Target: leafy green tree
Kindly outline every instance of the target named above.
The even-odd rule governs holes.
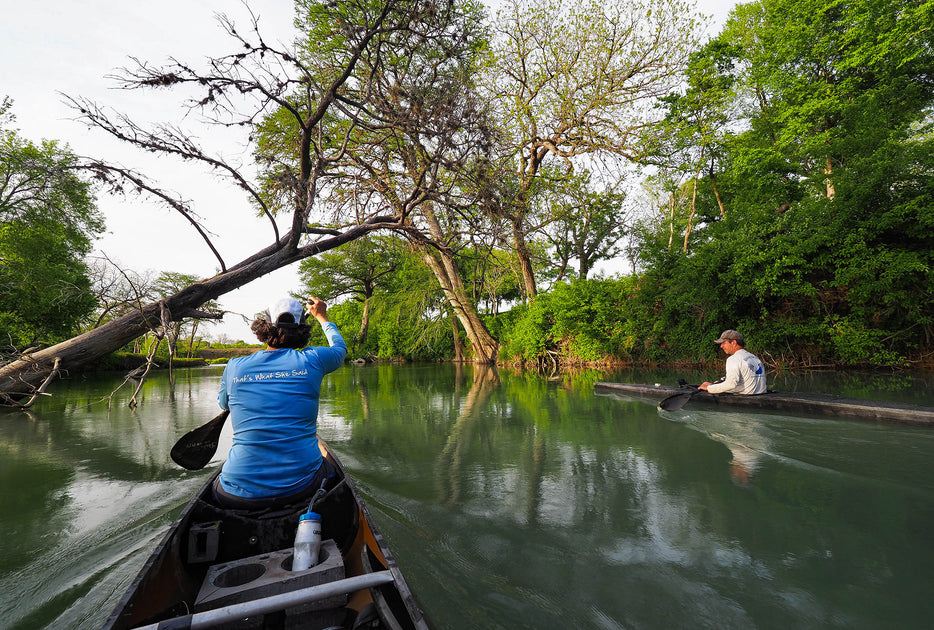
[[[645,321],[627,307],[627,302],[631,292],[632,279],[612,280],[596,280],[576,279],[556,284],[551,291],[544,292],[533,302],[515,308],[498,318],[496,331],[504,339],[503,352],[509,359],[555,367],[559,364],[576,364],[599,361],[608,357],[632,357],[631,351],[638,345],[630,329],[631,323]]]
[[[873,154],[893,142],[899,143],[931,103],[932,84],[926,77],[932,58],[930,19],[934,11],[929,0],[857,0],[848,2],[765,0],[738,6],[718,39],[734,49],[735,74],[744,99],[745,117],[752,129],[742,138],[743,144],[757,151],[759,160],[771,165],[785,160],[799,190],[834,200],[838,183],[853,160],[874,159]]]
[[[362,108],[335,107],[322,121],[316,140],[336,151],[336,158],[319,163],[332,222],[355,220],[371,211],[388,209],[398,218],[392,229],[406,238],[429,266],[471,344],[474,359],[482,363],[495,360],[498,345],[486,329],[466,288],[455,258],[475,224],[471,217],[477,210],[465,174],[480,158],[490,139],[485,120],[485,106],[470,87],[485,39],[482,4],[468,1],[412,3],[425,14],[417,28],[377,33],[372,54],[362,55],[353,69],[353,77],[337,95],[340,103],[366,103]],[[308,35],[301,54],[322,76],[312,80],[324,82],[348,51],[342,42],[332,36],[341,32],[343,22],[359,22],[361,13],[378,10],[397,11],[407,3],[373,3],[339,2],[325,12],[319,2],[298,2],[299,23]],[[264,120],[263,134],[273,136],[272,142],[261,141],[261,157],[268,165],[268,189],[275,193],[292,168],[292,146],[277,143],[280,111]],[[404,48],[404,54],[388,54],[386,45]],[[302,104],[296,101],[294,108],[301,112]]]
[[[528,242],[535,227],[549,221],[535,218],[534,190],[550,164],[560,164],[569,171],[576,165],[588,166],[602,160],[639,160],[643,152],[640,139],[646,128],[658,122],[646,114],[653,100],[668,93],[679,81],[689,53],[698,47],[700,34],[694,14],[679,0],[648,0],[631,2],[586,0],[506,0],[494,23],[490,62],[484,74],[484,90],[496,110],[501,129],[491,180],[499,182],[498,194],[503,200],[489,209],[507,221],[520,266],[526,295],[533,297],[538,292]]]
[[[457,331],[445,299],[430,271],[417,253],[406,247],[397,250],[393,273],[382,276],[374,286],[373,297],[368,301],[370,308],[368,331],[365,340],[348,338],[357,357],[378,357],[382,359],[432,360],[449,359],[458,352],[455,344]],[[364,302],[350,298],[329,308],[329,317],[343,330],[352,330],[363,318]],[[343,247],[332,259],[334,269],[345,269],[349,263],[338,259]],[[324,343],[323,334],[313,329],[312,343]],[[318,287],[309,287],[309,291],[317,291]]]
[[[84,258],[90,252],[94,238],[104,228],[90,184],[76,174],[76,160],[69,150],[52,141],[44,141],[38,145],[24,139],[9,126],[15,121],[9,110],[13,102],[5,98],[0,107],[0,264],[0,345],[21,349],[39,342],[55,342],[70,336],[96,306]]]
[[[416,251],[408,253],[394,275],[386,298],[380,300],[379,317],[383,323],[379,337],[380,347],[379,356],[386,358],[400,356],[422,360],[452,359],[463,360],[465,355],[457,318],[452,309],[448,298],[438,285],[436,275],[424,261],[424,257]]]
[[[471,295],[481,312],[495,315],[503,305],[522,300],[521,279],[514,253],[510,248],[497,247],[495,242],[478,239],[472,242],[471,246],[459,250],[457,258],[458,267],[471,291]]]
[[[585,279],[598,261],[614,259],[624,250],[622,240],[628,232],[624,208],[625,194],[617,191],[614,186],[608,186],[603,190],[595,190],[592,174],[587,170],[580,173],[573,173],[560,186],[556,186],[547,196],[552,207],[549,214],[555,218],[545,231],[555,257],[558,269],[557,281],[563,279],[572,260],[577,260],[576,278]]]
[[[930,131],[930,109],[934,99],[934,33],[929,29],[934,3],[927,1],[862,0],[849,2],[763,0],[737,7],[719,37],[707,47],[711,72],[690,76],[696,89],[704,82],[734,87],[741,108],[729,125],[733,133],[717,136],[716,183],[728,212],[722,217],[711,193],[712,181],[700,182],[697,189],[707,200],[697,207],[697,227],[690,236],[691,255],[674,256],[660,248],[661,238],[643,243],[649,266],[640,295],[662,305],[660,320],[670,327],[670,345],[701,352],[702,341],[691,341],[689,328],[706,331],[741,326],[774,354],[774,360],[816,365],[824,362],[896,364],[930,346],[934,322],[934,283],[930,270],[934,264],[934,163]],[[701,137],[693,119],[685,116],[686,134]]]
[[[659,125],[648,130],[646,141],[648,155],[643,162],[659,167],[662,175],[675,185],[669,198],[669,231],[672,236],[676,228],[674,212],[679,196],[674,190],[686,179],[691,183],[689,193],[679,205],[687,204],[689,210],[685,226],[682,250],[686,253],[698,207],[698,196],[701,174],[705,175],[712,191],[721,217],[726,215],[726,209],[718,189],[716,172],[725,152],[724,144],[729,135],[728,126],[732,119],[735,99],[732,50],[729,44],[716,40],[700,51],[691,54],[686,70],[687,86],[683,91],[660,98],[659,105],[667,108],[666,117]],[[680,177],[672,178],[676,172]]]
[[[299,266],[300,280],[304,287],[304,295],[316,295],[329,301],[347,296],[361,304],[360,323],[355,345],[366,345],[373,297],[381,286],[388,286],[391,281],[390,275],[402,264],[404,243],[393,237],[371,236],[350,243],[338,250],[302,261]]]

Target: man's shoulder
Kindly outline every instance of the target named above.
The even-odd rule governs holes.
[[[758,376],[763,376],[765,372],[764,363],[757,356],[747,350],[741,360],[748,366],[748,368],[751,372]]]

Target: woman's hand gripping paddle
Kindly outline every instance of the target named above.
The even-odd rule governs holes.
[[[187,433],[180,438],[173,447],[170,454],[173,461],[183,468],[190,470],[200,470],[208,464],[216,452],[223,427],[229,414],[229,410],[225,410],[207,423]]]

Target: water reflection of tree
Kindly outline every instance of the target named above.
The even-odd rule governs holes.
[[[55,466],[79,467],[94,476],[119,481],[157,481],[182,477],[188,474],[168,459],[168,453],[173,443],[181,435],[209,418],[208,414],[200,411],[205,389],[213,396],[217,386],[213,375],[204,371],[181,370],[175,383],[170,383],[165,372],[150,377],[142,389],[145,403],[134,410],[118,401],[113,405],[103,393],[113,391],[114,377],[92,376],[67,382],[62,395],[45,399],[32,408],[32,413],[26,415],[33,433],[42,433],[44,437],[24,441],[23,457],[33,465],[43,465],[54,459]],[[7,419],[21,416],[7,413],[0,417]],[[4,445],[0,439],[0,450]]]
[[[438,456],[436,466],[436,475],[439,501],[443,504],[451,505],[459,502],[462,495],[462,486],[463,464],[472,442],[474,427],[483,410],[488,406],[490,395],[500,384],[499,374],[495,366],[479,365],[472,370],[473,379],[469,389],[461,404],[459,413]],[[457,367],[455,392],[462,391],[465,377],[462,366]]]

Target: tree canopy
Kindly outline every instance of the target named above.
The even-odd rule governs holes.
[[[386,0],[380,3],[345,1],[312,3],[308,6],[336,54],[334,65],[312,66],[296,48],[271,46],[262,38],[255,18],[252,31],[239,30],[228,20],[220,19],[239,50],[203,64],[186,64],[173,59],[162,67],[139,61],[118,76],[118,85],[127,89],[199,90],[203,96],[188,105],[229,131],[250,129],[269,112],[282,111],[289,126],[282,138],[297,138],[292,165],[280,171],[281,183],[288,191],[288,228],[281,234],[262,181],[204,148],[181,129],[167,125],[149,127],[82,98],[72,98],[73,106],[86,124],[137,147],[169,157],[209,166],[244,191],[251,207],[269,220],[272,236],[252,255],[230,266],[196,213],[188,204],[131,169],[91,159],[82,165],[114,191],[132,190],[152,195],[182,215],[196,229],[218,260],[219,273],[68,341],[35,352],[0,366],[0,396],[12,400],[25,395],[59,366],[74,367],[112,351],[156,326],[164,329],[180,318],[205,316],[199,306],[272,271],[352,241],[376,229],[397,224],[405,215],[379,214],[385,207],[321,227],[324,208],[320,200],[327,194],[322,177],[329,163],[342,159],[344,139],[356,129],[355,123],[328,129],[328,116],[352,114],[360,120],[368,118],[371,94],[367,89],[385,63],[412,57],[427,37],[442,40],[450,34],[448,2]],[[417,116],[417,108],[409,108],[410,115]]]
[[[12,101],[5,99],[0,106],[0,248],[0,345],[10,350],[66,339],[76,332],[78,323],[95,308],[96,303],[89,290],[91,284],[84,259],[103,226],[91,184],[76,171],[77,161],[68,149],[53,141],[43,141],[38,144],[24,138],[13,128]]]
[[[686,230],[685,253],[675,256],[663,235],[666,221],[681,222],[695,210],[657,222],[640,246],[650,291],[666,304],[670,338],[694,339],[689,329],[746,328],[777,356],[890,364],[930,344],[934,290],[931,273],[934,229],[934,200],[931,196],[934,165],[930,131],[934,61],[931,30],[932,2],[869,0],[850,2],[762,0],[736,7],[720,35],[698,53],[686,92],[670,100],[670,119],[676,127],[692,130],[695,154],[712,145],[718,160],[694,175],[698,181],[698,228],[690,233],[690,218],[680,226]],[[725,110],[718,103],[735,102],[729,117],[700,135],[696,121],[685,116],[686,100],[700,94],[715,94],[714,110],[719,117]]]

